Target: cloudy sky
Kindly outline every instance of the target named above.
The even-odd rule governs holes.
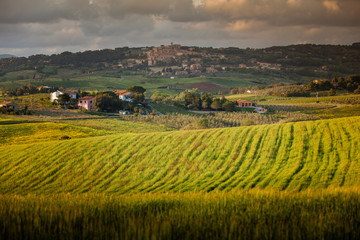
[[[188,46],[206,46],[221,47],[234,46],[242,48],[260,48],[278,45],[285,45],[305,43],[328,44],[349,44],[360,41],[360,0],[0,0],[0,54],[8,53],[20,56],[26,56],[40,53],[47,54],[60,53],[64,51],[79,51],[128,46],[132,47],[141,46],[157,46],[173,42]]]

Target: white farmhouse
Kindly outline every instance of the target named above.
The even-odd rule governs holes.
[[[77,97],[77,93],[74,91],[63,91],[57,90],[57,91],[50,93],[50,101],[53,102],[58,100],[59,95],[64,94],[68,94],[72,99],[76,99]]]
[[[129,92],[125,90],[117,90],[119,91],[115,91],[115,95],[116,93],[122,101],[132,102],[132,96],[131,92]]]

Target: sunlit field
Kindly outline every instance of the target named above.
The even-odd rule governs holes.
[[[296,192],[292,192],[268,190],[246,190],[227,192],[196,193],[146,194],[124,195],[88,194],[24,195],[0,195],[0,233],[1,239],[152,239],[357,239],[360,235],[359,229],[360,219],[359,211],[360,207],[360,197],[359,188],[336,188],[336,189]]]

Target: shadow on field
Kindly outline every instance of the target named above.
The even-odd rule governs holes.
[[[0,121],[0,125],[12,125],[16,124],[29,123],[35,123],[35,121]]]

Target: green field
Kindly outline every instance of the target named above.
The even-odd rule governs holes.
[[[0,195],[0,239],[178,239],[357,239],[360,235],[359,229],[360,219],[359,211],[360,207],[360,194],[358,188],[342,189],[307,191],[297,193],[260,190],[203,193],[114,195],[100,194],[82,194],[78,195],[70,194],[42,195]]]
[[[225,98],[232,100],[242,99],[255,101],[253,100],[257,99],[259,101],[258,104],[266,105],[279,104],[302,104],[315,103],[340,104],[360,104],[360,96],[351,94],[347,95],[331,96],[313,97],[315,96],[309,97],[288,97],[266,96],[257,96],[257,97],[253,94],[239,94],[237,95],[230,95]]]
[[[221,73],[207,75],[203,77],[190,77],[170,79],[170,77],[153,77],[149,76],[144,72],[132,72],[128,74],[120,73],[116,70],[107,70],[95,71],[89,74],[76,70],[59,68],[56,74],[51,75],[38,79],[32,79],[36,71],[30,70],[24,71],[10,72],[0,78],[0,87],[4,87],[7,89],[17,88],[30,83],[36,86],[44,85],[54,87],[62,87],[70,89],[79,89],[89,91],[115,89],[125,89],[133,85],[138,85],[145,88],[150,97],[155,90],[168,93],[172,95],[176,94],[187,89],[198,88],[202,89],[202,83],[211,84],[217,88],[211,90],[215,92],[228,92],[231,87],[247,87],[255,84],[259,84],[264,86],[273,83],[284,82],[294,82],[286,77],[277,77],[259,73],[255,74],[251,73],[221,72]],[[203,91],[210,90],[204,85]],[[311,79],[304,78],[303,81],[307,82]],[[169,86],[169,89],[165,89]]]
[[[96,117],[92,118],[88,118],[68,119],[60,120],[58,121],[67,124],[98,129],[102,130],[106,130],[118,133],[139,133],[160,132],[175,130],[174,129],[161,124],[155,124],[144,122],[146,123],[140,123],[129,121],[123,120],[122,118],[116,117],[108,118],[110,117]]]
[[[103,135],[107,135],[110,133],[106,131],[97,130],[90,128],[81,127],[73,126],[65,124],[53,123],[23,123],[19,121],[9,121],[5,119],[0,119],[0,144],[16,144],[29,143],[59,140],[63,137],[74,138],[82,138],[86,137]]]
[[[0,118],[0,239],[179,239],[358,239],[360,235],[360,179],[358,174],[360,169],[360,117],[351,117],[326,120],[188,131],[172,131],[168,128],[147,123],[134,123],[107,116],[81,117],[64,119],[60,122],[35,122],[24,119]],[[65,135],[71,138],[60,140]]]
[[[360,179],[357,174],[360,167],[359,158],[360,128],[359,117],[339,119],[247,127],[162,133],[133,134],[129,133],[114,135],[49,142],[13,145],[0,148],[0,192],[21,194],[32,193],[81,193],[85,192],[98,193],[178,192],[224,190],[259,188],[285,190],[298,190],[360,185]]]

